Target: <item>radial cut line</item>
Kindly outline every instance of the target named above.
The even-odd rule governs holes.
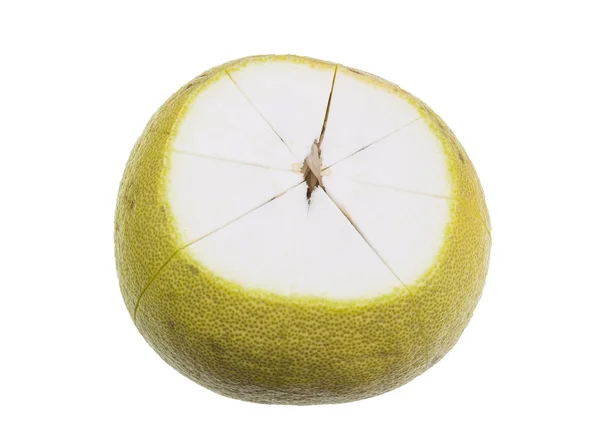
[[[142,298],[146,293],[150,286],[162,271],[177,254],[186,248],[223,229],[239,220],[275,200],[305,182],[301,181],[266,201],[215,229],[195,239],[176,250],[173,253],[157,271],[151,278],[138,297],[134,310],[133,319],[135,323],[138,308]]]
[[[326,130],[331,105],[332,97],[334,90],[338,69],[338,64],[336,64],[335,67],[330,91],[326,108],[324,119],[322,126],[321,132],[319,138],[317,142],[317,146],[319,151],[319,157],[320,155],[320,149]]]
[[[408,194],[444,199],[453,201],[457,199],[451,197],[430,193],[422,192],[414,190],[409,190],[398,187],[361,180],[349,178],[342,176],[335,176],[358,184],[370,186],[378,188],[382,188],[396,191]]]
[[[357,150],[346,157],[342,158],[326,167],[322,170],[326,170],[341,162],[346,160],[361,152],[370,147],[384,140],[393,135],[417,121],[422,118],[419,116],[414,119],[398,128],[385,135],[366,145]]]
[[[364,185],[372,186],[374,187],[388,189],[408,194],[430,197],[449,200],[455,202],[467,211],[474,217],[481,222],[489,236],[491,237],[491,232],[486,223],[484,219],[461,199],[459,199],[452,197],[439,195],[411,190],[404,189],[383,184],[379,184],[366,181],[344,178],[342,175],[341,179],[346,179],[353,182]]]
[[[390,272],[400,283],[407,291],[417,319],[422,337],[425,345],[425,352],[426,364],[425,368],[427,368],[429,364],[429,346],[427,337],[422,322],[420,313],[417,308],[414,296],[411,290],[398,276],[373,245],[362,231],[352,219],[345,209],[324,189],[325,193],[344,216],[359,235]]]
[[[300,159],[295,155],[290,147],[280,134],[277,132],[273,126],[262,113],[254,104],[247,95],[233,78],[227,69],[224,69],[225,73],[246,100],[256,112],[265,122],[285,146],[291,155],[296,159]]]
[[[197,157],[235,164],[242,165],[251,166],[266,169],[268,170],[285,171],[296,173],[299,171],[294,171],[292,168],[288,169],[277,167],[273,167],[265,165],[254,163],[236,160],[227,158],[218,157],[207,155],[200,153],[182,150],[174,148],[173,147],[172,151],[178,153]]]
[[[323,121],[319,138],[315,140],[308,155],[305,160],[302,171],[308,186],[307,197],[310,207],[311,194],[316,187],[323,186],[321,167],[322,167],[321,152],[321,146],[326,130],[331,104],[338,68],[338,63],[335,67]]]

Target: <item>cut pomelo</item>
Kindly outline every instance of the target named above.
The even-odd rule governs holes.
[[[120,187],[115,224],[116,261],[124,300],[140,332],[163,359],[189,378],[221,394],[253,402],[304,404],[344,402],[374,396],[404,384],[434,364],[455,344],[470,318],[481,293],[486,275],[490,248],[489,219],[481,186],[465,151],[442,120],[416,98],[383,79],[336,64],[293,56],[259,56],[234,61],[204,73],[173,95],[153,117],[133,150]]]

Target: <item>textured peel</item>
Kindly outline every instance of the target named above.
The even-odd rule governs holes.
[[[454,135],[438,116],[419,100],[389,82],[369,74],[338,67],[375,87],[381,87],[402,97],[415,107],[442,144],[448,165],[451,186],[450,219],[445,231],[446,238],[433,266],[416,282],[385,295],[367,299],[336,300],[307,296],[283,296],[257,289],[248,289],[215,275],[195,260],[178,230],[167,197],[172,142],[180,122],[192,99],[224,75],[234,73],[245,66],[274,60],[306,64],[317,69],[333,69],[335,64],[292,56],[260,56],[235,61],[208,71],[181,88],[152,117],[130,156],[119,191],[115,222],[115,251],[120,284],[126,305],[142,335],[163,359],[189,378],[221,394],[253,402],[304,404],[344,402],[377,395],[408,382],[440,359],[456,342],[469,321],[483,288],[491,246],[489,217],[480,183],[468,156]]]

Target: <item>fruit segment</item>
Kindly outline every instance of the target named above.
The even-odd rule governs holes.
[[[193,244],[189,248],[190,253],[204,266],[213,273],[237,285],[244,287],[288,294],[296,267],[294,261],[299,239],[306,222],[307,212],[307,204],[305,200],[306,187],[302,184],[295,187],[278,197]]]
[[[376,187],[340,179],[331,176],[323,178],[326,188],[331,197],[370,244],[374,250],[404,284],[408,286],[418,279],[431,268],[440,249],[444,242],[444,234],[449,218],[449,200],[435,197],[412,194],[389,188]]]
[[[303,181],[301,174],[290,171],[267,169],[259,166],[236,163],[182,153],[174,152],[171,157],[171,168],[168,189],[171,211],[176,221],[183,244],[187,244],[224,226],[265,203]]]
[[[210,157],[262,165],[291,171],[293,163],[297,161],[274,131],[252,106],[228,76],[222,72],[221,77],[213,84],[194,97],[177,129],[172,145],[173,149]]]
[[[239,219],[191,245],[189,251],[199,262],[219,277],[223,277],[235,284],[285,295],[295,294],[338,299],[348,299],[386,294],[402,287],[400,283],[356,231],[321,188],[314,191],[309,205],[306,200],[306,185],[302,184]]]
[[[395,133],[359,151],[353,155],[332,166],[327,173],[338,178],[380,186],[385,186],[396,189],[445,197],[451,196],[451,186],[448,171],[448,163],[441,143],[433,134],[424,120],[417,119]]]
[[[327,167],[351,155],[360,149],[394,132],[419,117],[417,110],[397,94],[363,78],[361,74],[340,66],[337,73],[332,96],[326,131],[322,144],[322,152],[323,166]]]
[[[387,294],[404,287],[386,266],[321,188],[318,188],[312,193],[306,225],[297,255],[297,270],[292,289],[295,293],[321,296],[336,300],[370,297]]]
[[[317,67],[302,63],[269,61],[262,63],[256,63],[237,69],[228,69],[228,74],[255,108],[281,137],[300,162],[306,157],[314,141],[319,138],[335,70],[335,65],[321,65]]]

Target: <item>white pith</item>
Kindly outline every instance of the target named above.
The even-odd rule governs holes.
[[[338,299],[374,297],[411,285],[430,269],[444,241],[444,232],[449,219],[450,186],[447,163],[441,144],[413,107],[396,93],[361,78],[359,74],[343,67],[315,66],[281,59],[252,63],[245,67],[223,73],[216,81],[196,96],[184,116],[172,145],[170,180],[168,195],[172,212],[185,245],[198,262],[219,276],[242,286],[287,295],[307,295]],[[322,184],[307,197],[307,185],[302,171],[303,161],[321,134],[327,112],[327,121],[320,146],[322,162]]]

